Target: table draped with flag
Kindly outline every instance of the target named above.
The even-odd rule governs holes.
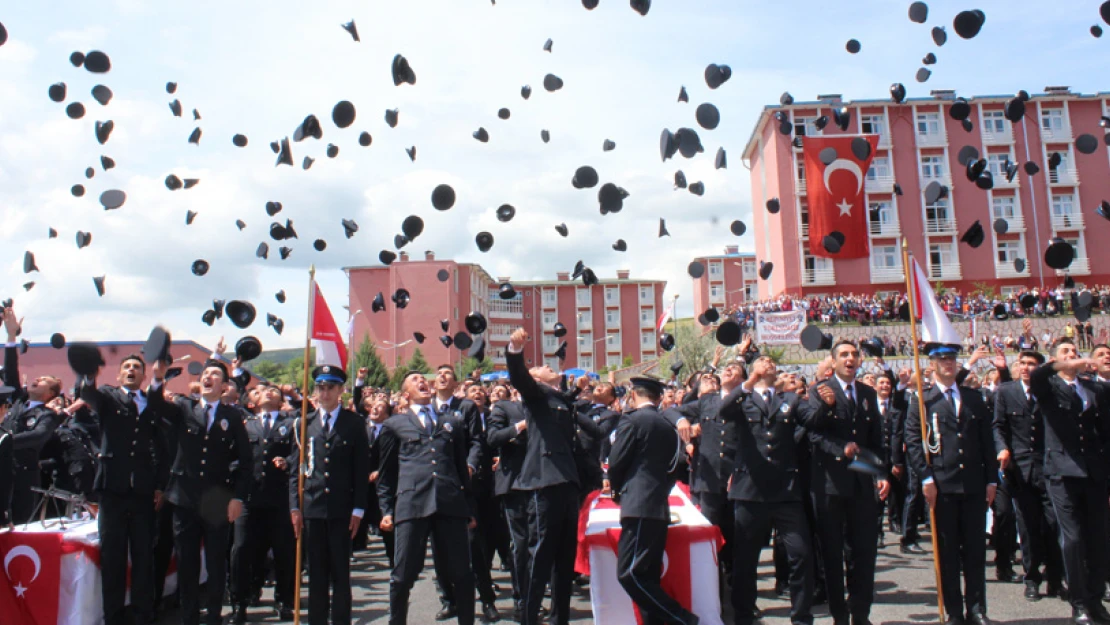
[[[878,144],[878,135],[854,136],[806,137],[803,141],[803,149],[809,220],[809,253],[815,256],[840,259],[866,258],[870,255],[869,242],[869,215],[864,193],[866,176]],[[838,253],[831,253],[825,248],[823,239],[835,233],[843,234],[843,242]]]
[[[9,625],[97,625],[103,622],[99,540],[96,519],[68,521],[65,527],[57,526],[46,528],[40,523],[16,526],[16,531],[0,532],[0,574],[0,624]],[[171,561],[164,592],[168,595],[176,591],[176,561]],[[202,564],[201,583],[207,578]]]
[[[698,616],[702,625],[722,625],[719,586],[717,554],[724,541],[719,529],[708,521],[692,503],[684,485],[678,484],[672,490],[668,500],[672,522],[668,530],[662,577],[662,587],[684,606]],[[580,509],[578,549],[575,566],[577,572],[590,576],[593,622],[599,625],[642,625],[643,619],[617,579],[617,547],[621,531],[619,506],[609,497],[601,497],[599,491],[593,491]]]

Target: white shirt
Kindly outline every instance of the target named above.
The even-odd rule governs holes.
[[[955,401],[955,409],[957,416],[962,406],[962,402],[959,390],[956,386],[946,387],[938,381],[935,382],[936,388],[941,392],[945,399],[945,401],[948,401],[948,391],[950,390],[953,392]]]
[[[322,423],[323,428],[328,432],[334,427],[340,410],[340,406],[338,406],[330,412],[324,413]]]
[[[416,413],[421,425],[424,429],[428,429],[428,424],[427,419],[432,419],[433,427],[435,423],[435,416],[434,414],[435,410],[430,404],[424,405],[414,404]]]
[[[147,399],[144,393],[139,389],[133,391],[128,389],[125,389],[129,395],[131,400],[135,403],[139,414],[141,414],[145,411],[147,404]]]
[[[846,382],[837,376],[832,376],[838,381],[846,397],[850,398],[852,401],[857,402],[859,401],[857,390],[854,381]],[[849,393],[849,388],[851,388],[851,392]]]
[[[1068,385],[1073,387],[1082,401],[1084,411],[1088,409],[1090,405],[1090,400],[1086,390],[1079,382],[1077,378],[1075,381],[1070,382],[1066,382]]]
[[[206,422],[206,431],[210,431],[214,422],[215,412],[220,402],[215,402],[210,404],[203,400],[202,403],[207,415]]]

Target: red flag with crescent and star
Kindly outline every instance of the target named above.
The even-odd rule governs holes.
[[[861,141],[853,151],[853,142],[862,137],[850,136],[824,137],[805,137],[803,147],[809,218],[809,252],[815,256],[839,259],[867,258],[870,254],[868,227],[868,212],[864,192],[866,175],[878,144],[878,135],[862,136],[870,149],[863,150]],[[843,234],[843,242],[838,253],[829,253],[822,240],[833,233]],[[865,150],[866,158],[859,158]]]
[[[56,532],[7,532],[0,534],[0,562],[2,566],[0,580],[0,621],[30,625],[56,625],[58,617],[59,591],[63,536]]]

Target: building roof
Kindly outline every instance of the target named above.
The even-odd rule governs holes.
[[[757,255],[753,252],[738,252],[740,253],[730,254],[704,255],[696,256],[695,259],[704,259],[708,260],[715,259],[736,258],[755,261]]]
[[[796,101],[790,105],[770,104],[764,106],[759,118],[749,137],[742,154],[742,159],[750,160],[754,147],[766,124],[776,110],[793,110],[820,107],[851,106],[904,106],[916,104],[928,104],[950,102],[955,98],[955,92],[943,90],[933,90],[946,94],[941,95],[907,98],[900,104],[894,102],[890,99],[834,100],[828,99],[802,102]],[[1031,100],[1052,101],[1083,99],[1097,99],[1110,97],[1110,92],[1100,92],[1093,94],[1073,93],[1069,91],[1054,91],[1050,93],[1031,94]],[[962,96],[970,103],[1005,103],[1015,96],[1011,95],[996,95]]]
[[[560,280],[556,278],[547,280],[509,280],[515,286],[567,286],[575,284],[577,280]],[[488,278],[491,283],[501,282],[494,278],[478,264],[472,263],[461,263],[448,259],[437,259],[429,261],[424,259],[411,259],[402,262],[406,264],[433,262],[445,262],[454,263],[459,266],[471,267]],[[630,284],[650,284],[657,283],[666,284],[666,280],[654,279],[621,279],[615,278],[613,279],[599,279],[599,283],[603,285]],[[340,268],[345,272],[361,270],[375,270],[386,269],[392,266],[379,264],[375,265],[349,266]]]
[[[584,286],[577,280],[559,280],[522,281],[510,281],[515,286],[530,286],[534,287],[541,286]],[[640,284],[666,284],[666,280],[654,279],[599,279],[599,285]]]
[[[436,263],[441,262],[448,263],[452,263],[460,267],[467,267],[477,271],[491,282],[497,282],[484,268],[475,263],[461,263],[451,259],[438,259],[428,260],[423,258],[411,259],[397,262],[406,264],[425,263]],[[341,268],[341,270],[348,274],[352,271],[389,269],[393,265],[375,264],[373,265],[347,266]]]

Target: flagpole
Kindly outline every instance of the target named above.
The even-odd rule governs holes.
[[[907,239],[902,240],[903,260],[908,300],[913,358],[914,376],[919,413],[922,443],[925,447],[924,455],[927,466],[931,466],[931,458],[928,449],[927,421],[924,401],[920,368],[916,319],[916,304],[914,290],[912,285],[909,247]],[[939,622],[943,624],[945,620],[941,579],[938,530],[934,506],[929,506],[933,558],[937,595]],[[906,479],[913,479],[908,471]]]
[[[300,615],[303,555],[302,545],[305,528],[303,514],[305,476],[304,471],[309,387],[309,363],[313,321],[313,314],[316,290],[314,278],[315,274],[315,268],[313,264],[309,270],[309,285],[306,336],[303,359],[302,398],[300,426],[298,474],[298,508],[301,512],[301,528],[296,541],[295,574],[294,605],[294,625],[300,625]]]

